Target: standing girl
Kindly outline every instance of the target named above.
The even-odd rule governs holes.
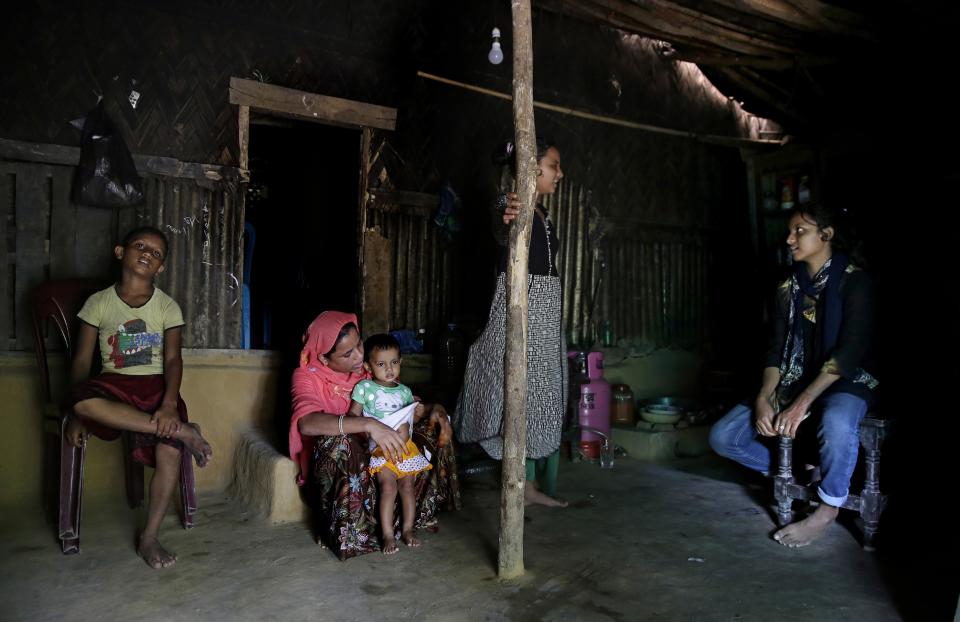
[[[528,330],[526,424],[527,478],[524,495],[525,503],[564,507],[567,503],[554,498],[559,460],[559,449],[567,395],[566,346],[562,326],[562,289],[556,262],[559,241],[546,209],[539,201],[542,196],[553,194],[563,176],[559,150],[549,142],[538,137],[537,142],[538,177],[537,182],[536,209],[529,251],[528,302]],[[470,347],[463,386],[458,401],[455,418],[458,437],[462,442],[478,442],[491,457],[501,461],[503,453],[504,368],[506,303],[505,272],[509,254],[504,227],[497,236],[501,249],[496,287],[486,326],[477,341]],[[501,194],[497,206],[497,218],[507,225],[515,218],[522,206],[515,193]],[[506,143],[494,156],[494,163],[508,166],[515,177],[516,171],[516,155],[513,143]]]

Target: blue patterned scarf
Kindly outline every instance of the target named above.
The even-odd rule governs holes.
[[[807,331],[812,329],[813,323],[821,322],[819,350],[821,357],[826,358],[837,343],[843,312],[839,289],[841,278],[849,264],[848,256],[839,253],[834,255],[811,277],[804,262],[797,262],[789,284],[790,303],[787,324],[786,338],[780,368],[781,378],[780,385],[781,391],[790,386],[803,375]],[[817,317],[817,303],[822,295],[824,299],[822,319]],[[801,313],[809,322],[798,321]]]

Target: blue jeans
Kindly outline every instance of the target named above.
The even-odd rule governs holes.
[[[814,418],[800,424],[801,429],[811,421],[819,420],[818,433],[821,472],[822,478],[818,490],[819,497],[828,505],[840,507],[848,497],[850,480],[855,466],[859,448],[859,427],[867,411],[867,404],[863,399],[847,393],[833,393],[821,397],[813,404]],[[710,432],[710,444],[719,455],[732,459],[749,468],[767,474],[771,471],[774,448],[760,441],[756,432],[752,407],[745,403],[736,406],[713,426]]]

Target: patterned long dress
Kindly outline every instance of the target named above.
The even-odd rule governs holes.
[[[556,451],[560,444],[566,404],[568,378],[567,373],[566,342],[562,324],[562,286],[555,262],[556,253],[559,243],[548,218],[536,217],[529,249],[527,350],[526,439],[526,457],[532,459],[544,458]],[[454,416],[457,438],[464,443],[479,443],[492,458],[502,459],[503,450],[504,370],[506,303],[505,273],[501,271],[498,276],[486,326],[469,350],[464,380]]]
[[[312,449],[312,468],[304,492],[313,510],[317,538],[321,544],[332,549],[341,560],[381,550],[377,489],[376,480],[368,471],[369,461],[368,443],[362,434],[318,437]],[[429,457],[433,468],[416,475],[415,488],[417,503],[416,529],[426,528],[437,531],[437,511],[460,509],[461,505],[455,455],[452,442],[441,448],[437,448],[437,431],[425,419],[414,427],[412,439],[424,455]],[[399,542],[401,514],[398,495],[394,531]]]

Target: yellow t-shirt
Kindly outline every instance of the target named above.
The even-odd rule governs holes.
[[[164,330],[185,325],[180,307],[173,299],[156,287],[152,296],[144,305],[135,308],[127,305],[117,294],[113,285],[90,296],[78,314],[80,319],[98,329],[103,372],[137,375],[163,374],[163,344]]]

